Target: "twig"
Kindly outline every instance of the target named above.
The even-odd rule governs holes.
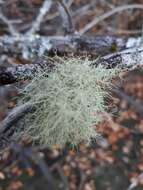
[[[81,7],[73,12],[72,13],[72,17],[76,18],[75,17],[81,18],[80,17],[86,14],[88,14],[88,12],[90,9],[91,8],[92,8],[98,3],[95,1],[90,3],[89,2],[85,5]]]
[[[32,158],[37,164],[39,168],[43,174],[48,183],[48,189],[52,190],[56,190],[55,187],[52,175],[48,166],[44,160],[44,159],[40,157],[39,153],[38,153],[36,154],[32,157]]]
[[[39,14],[36,19],[32,24],[31,29],[25,34],[30,35],[36,33],[39,29],[41,24],[44,19],[44,17],[49,10],[50,10],[52,3],[52,1],[50,0],[45,0],[43,3],[42,7],[40,9]]]
[[[62,180],[64,184],[64,188],[65,190],[69,190],[68,186],[68,182],[67,178],[64,174],[60,166],[58,165],[56,165],[56,168],[58,172],[60,177]]]
[[[72,34],[74,33],[74,29],[71,16],[68,8],[63,1],[64,0],[57,0],[57,1],[59,4],[59,9],[60,15],[62,19],[62,23],[65,34]]]
[[[80,177],[81,175],[80,183],[78,189],[79,190],[83,190],[84,188],[85,180],[86,182],[87,178],[85,174],[81,171],[80,172]]]
[[[133,107],[140,116],[143,116],[143,105],[140,103],[142,102],[136,101],[131,97],[127,95],[127,94],[122,91],[118,89],[113,89],[113,92],[115,92],[117,96],[127,101],[128,104]]]
[[[32,104],[26,103],[25,104],[15,107],[8,115],[0,124],[0,134],[4,133],[6,131],[14,124],[26,114],[33,111],[34,110],[34,106]]]
[[[138,186],[139,183],[142,179],[143,181],[143,171],[139,176],[138,175],[130,185],[127,190],[131,190]]]
[[[107,30],[115,34],[120,34],[124,35],[122,34],[127,35],[138,34],[142,34],[142,30],[126,30],[118,28],[108,27],[107,26]]]
[[[47,15],[44,21],[48,21],[54,19],[58,16],[59,16],[59,11],[56,11],[56,12],[48,14]],[[66,5],[69,10],[74,0],[69,0]]]
[[[7,26],[9,31],[12,36],[17,36],[20,34],[18,32],[11,23],[11,21],[10,21],[2,14],[2,10],[0,8],[0,18]]]
[[[125,5],[116,7],[109,11],[97,17],[96,17],[89,23],[83,28],[78,32],[82,35],[89,31],[89,30],[100,22],[106,19],[115,14],[126,10],[133,9],[143,9],[143,5],[141,4],[132,4],[128,5]]]
[[[40,153],[37,147],[28,147],[21,145],[17,143],[11,143],[10,146],[9,151],[13,152],[12,153],[12,154],[9,159],[10,159],[11,162],[8,163],[18,162],[16,163],[22,162],[25,167],[28,167],[33,163],[37,165],[41,171],[41,172],[47,181],[47,189],[54,190],[56,190],[54,183],[52,173],[51,175],[50,169],[47,164],[43,157]],[[11,166],[12,165],[8,166],[11,167]],[[32,163],[31,162],[32,160]]]

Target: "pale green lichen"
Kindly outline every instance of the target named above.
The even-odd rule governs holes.
[[[111,85],[111,78],[116,74],[117,69],[107,69],[102,66],[98,66],[96,67],[90,66],[91,62],[87,60],[73,59],[66,59],[62,64],[58,64],[54,71],[50,73],[42,72],[36,75],[27,86],[23,89],[22,93],[24,97],[20,103],[28,102],[33,103],[36,107],[36,111],[32,113],[25,117],[27,124],[24,130],[29,133],[33,138],[41,144],[49,145],[58,144],[63,145],[68,142],[74,145],[76,145],[82,141],[90,142],[92,138],[96,138],[97,133],[94,127],[102,119],[99,113],[104,112],[106,109],[104,99],[108,94],[107,90]]]

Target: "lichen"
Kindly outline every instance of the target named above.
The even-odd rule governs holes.
[[[107,90],[111,85],[111,80],[113,76],[114,76],[118,69],[107,69],[102,66],[91,66],[91,62],[88,59],[84,60],[71,58],[64,60],[62,64],[57,64],[56,68],[51,72],[47,75],[46,71],[39,72],[25,87],[22,91],[23,98],[19,100],[19,104],[27,102],[33,103],[36,107],[36,111],[25,116],[26,125],[25,128],[25,132],[29,133],[33,138],[33,140],[38,142],[43,145],[49,145],[58,144],[63,145],[66,143],[70,143],[76,145],[82,141],[89,142],[98,135],[95,129],[96,124],[102,120],[101,113],[106,111],[106,108],[104,100],[109,94]]]

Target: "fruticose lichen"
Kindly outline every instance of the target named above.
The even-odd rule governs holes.
[[[51,145],[56,144],[63,145],[69,143],[76,145],[82,141],[89,142],[98,135],[95,129],[96,124],[102,120],[101,114],[100,113],[105,112],[106,108],[104,100],[109,94],[107,90],[111,85],[111,80],[113,76],[114,76],[118,69],[107,69],[102,66],[92,66],[91,62],[87,60],[75,59],[71,59],[66,59],[62,64],[58,63],[54,70],[47,75],[46,71],[39,72],[25,87],[22,91],[23,98],[18,102],[23,103],[27,102],[32,103],[36,106],[36,110],[32,113],[27,114],[25,117],[26,124],[25,128],[25,132],[29,133],[33,138],[34,141],[38,142],[43,145]]]

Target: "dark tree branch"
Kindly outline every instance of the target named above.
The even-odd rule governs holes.
[[[27,103],[22,105],[21,105],[14,108],[8,115],[0,124],[0,134],[4,133],[6,131],[14,124],[18,122],[18,120],[22,118],[25,114],[33,111],[34,110],[34,106],[31,104]]]
[[[47,57],[47,60],[43,59],[38,59],[31,64],[16,64],[9,67],[5,66],[0,66],[0,85],[9,84],[25,79],[30,79],[36,73],[39,71],[44,70],[42,69],[49,71],[54,67],[54,63],[50,60]]]

